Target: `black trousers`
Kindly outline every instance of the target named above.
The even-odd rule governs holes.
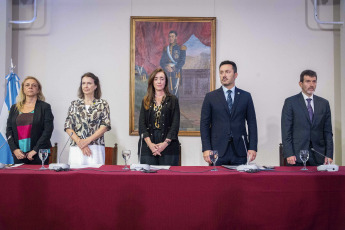
[[[222,157],[219,157],[216,163],[217,166],[226,165],[241,165],[246,163],[247,161],[247,157],[240,157],[238,156],[234,146],[234,144],[232,140],[231,139],[228,143],[227,149],[225,153]]]

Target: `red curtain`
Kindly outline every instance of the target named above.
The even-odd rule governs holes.
[[[158,68],[163,49],[165,47],[169,44],[168,37],[169,32],[172,30],[176,31],[178,35],[177,42],[180,45],[184,44],[193,34],[201,41],[204,45],[209,46],[211,45],[211,22],[136,22],[135,37],[135,65],[143,66],[149,75],[154,69]],[[187,53],[188,55],[188,48]]]

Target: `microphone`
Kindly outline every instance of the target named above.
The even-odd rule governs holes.
[[[249,156],[245,141],[244,136],[243,134],[242,137],[243,142],[247,155],[247,163],[246,163],[248,166],[249,162]]]
[[[147,164],[141,164],[141,156],[143,140],[143,134],[141,134],[140,137],[141,141],[140,142],[140,147],[138,156],[138,160],[139,164],[131,164],[130,167],[131,170],[141,171],[142,170],[150,170],[150,166]]]
[[[339,166],[334,164],[331,165],[329,161],[328,160],[328,164],[326,166],[325,164],[323,165],[318,166],[317,169],[319,171],[337,171],[339,170]],[[323,154],[317,151],[313,148],[311,148],[312,151],[317,153],[322,156],[326,158],[327,157]]]
[[[72,134],[70,134],[68,139],[59,155],[57,157],[57,163],[55,163],[49,164],[49,169],[58,171],[65,170],[69,170],[70,166],[70,165],[62,163],[60,163],[60,158],[67,144],[70,140],[73,135],[73,132],[70,133]]]
[[[253,172],[256,170],[258,170],[258,168],[256,164],[251,164],[250,166],[249,161],[249,157],[245,141],[244,136],[243,134],[242,137],[242,138],[244,145],[247,155],[247,163],[242,165],[237,166],[236,170],[238,171]]]
[[[139,158],[138,161],[140,165],[141,162],[141,156],[142,146],[143,138],[143,134],[141,134],[141,142],[140,149],[138,157]]]
[[[7,142],[8,144],[8,140],[12,138],[12,137],[10,134],[9,136],[3,143],[0,148],[0,151]],[[6,168],[5,167],[6,165],[2,163],[0,163],[0,169]]]

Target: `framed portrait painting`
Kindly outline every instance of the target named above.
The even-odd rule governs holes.
[[[200,117],[202,104],[206,93],[215,89],[216,53],[216,17],[131,17],[130,59],[130,120],[129,131],[130,135],[138,135],[138,125],[139,117],[142,101],[147,91],[148,81],[151,73],[157,68],[163,68],[168,77],[168,85],[170,93],[175,95],[179,99],[180,111],[180,125],[179,136],[200,136]]]

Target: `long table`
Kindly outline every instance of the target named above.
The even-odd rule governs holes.
[[[300,171],[301,167],[278,167],[273,171],[266,171],[254,173],[237,172],[218,167],[219,171],[209,171],[212,167],[194,166],[171,167],[170,171],[164,170],[153,173],[122,171],[123,166],[103,166],[97,170],[74,170],[66,172],[38,171],[39,166],[21,166],[17,169],[0,169],[0,229],[143,229],[290,229],[321,229],[345,229],[345,165],[337,172],[317,172],[316,167],[308,167],[309,171]]]

